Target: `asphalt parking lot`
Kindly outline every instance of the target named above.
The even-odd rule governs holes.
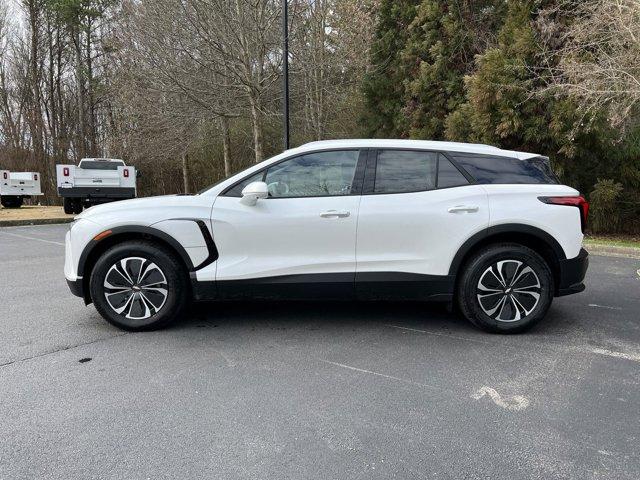
[[[65,225],[0,228],[0,479],[138,478],[303,479],[523,478],[640,479],[640,260],[592,256],[585,293],[556,299],[546,321],[529,333],[513,337],[484,334],[440,307],[417,304],[224,303],[198,305],[177,327],[153,333],[124,333],[106,324],[95,311],[70,294],[62,275]]]

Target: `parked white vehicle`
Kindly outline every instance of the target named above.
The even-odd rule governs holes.
[[[501,150],[491,146],[441,142],[397,140],[343,140],[310,143],[287,151],[220,182],[200,194],[137,199],[95,207],[78,216],[66,237],[65,276],[73,293],[92,303],[107,321],[126,330],[143,330],[161,327],[178,318],[189,300],[217,300],[241,297],[416,299],[456,302],[466,318],[487,331],[510,333],[524,330],[544,318],[553,297],[582,291],[589,258],[581,245],[589,206],[574,188],[559,184],[546,158],[535,154]]]
[[[21,207],[25,198],[42,195],[40,179],[40,174],[37,172],[11,172],[7,170],[0,170],[0,202],[3,207],[8,208],[17,208]]]
[[[97,158],[83,158],[78,165],[66,164],[56,165],[58,195],[63,198],[64,211],[68,214],[79,214],[85,207],[117,200],[136,198],[136,179],[139,175],[134,167],[126,165],[124,161],[119,159]]]

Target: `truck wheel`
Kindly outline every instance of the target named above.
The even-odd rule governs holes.
[[[65,214],[74,214],[74,210],[73,199],[68,197],[64,197],[63,200],[63,209]]]
[[[6,196],[0,198],[0,204],[5,208],[19,208],[23,205],[23,201],[22,197],[16,196]]]
[[[545,260],[533,250],[518,244],[505,243],[491,245],[479,251],[465,265],[458,283],[457,294],[460,309],[466,318],[481,329],[494,333],[518,333],[529,329],[544,317],[552,302],[554,287],[553,275]]]
[[[129,241],[113,246],[98,259],[90,277],[90,294],[97,310],[108,322],[124,330],[133,331],[155,330],[166,326],[178,319],[189,301],[188,279],[186,270],[173,253],[156,243],[144,241]]]
[[[83,210],[83,206],[82,199],[74,199],[73,209],[73,213],[76,214],[80,214]]]

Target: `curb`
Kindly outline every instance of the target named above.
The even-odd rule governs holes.
[[[74,217],[63,217],[59,218],[35,219],[4,220],[0,220],[0,227],[21,226],[42,225],[59,224],[63,224],[70,223],[74,221]]]

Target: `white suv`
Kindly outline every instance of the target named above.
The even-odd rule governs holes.
[[[545,157],[483,145],[409,140],[342,140],[310,143],[285,152],[233,176],[196,195],[135,199],[93,207],[78,216],[66,238],[65,275],[72,292],[95,306],[107,321],[126,330],[157,329],[180,317],[189,300],[220,300],[234,298],[289,298],[412,299],[455,302],[467,319],[487,331],[509,333],[525,330],[544,317],[554,297],[582,291],[589,258],[581,245],[589,206],[575,189],[559,184]]]

